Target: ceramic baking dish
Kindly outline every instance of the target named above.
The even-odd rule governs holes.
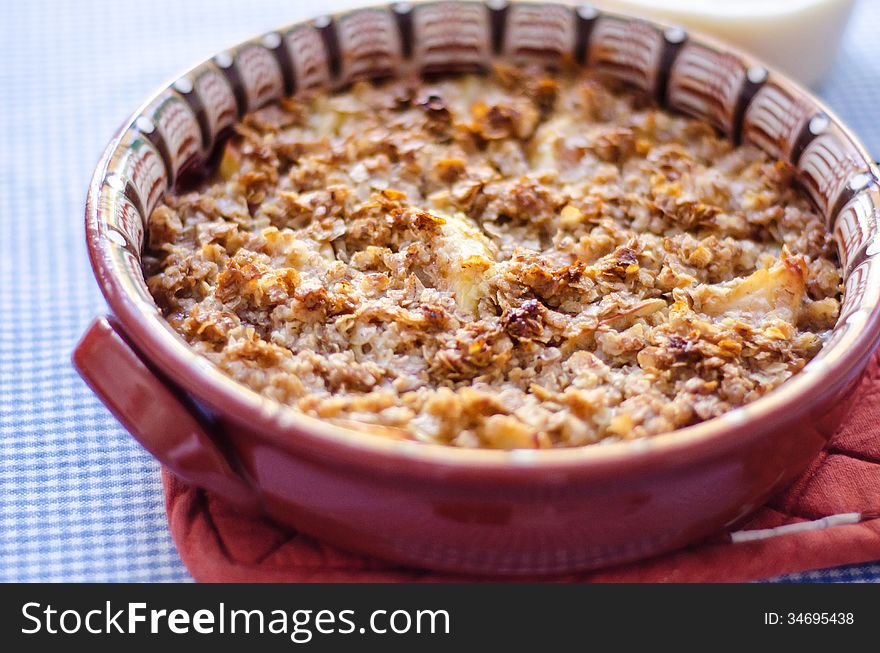
[[[571,5],[450,1],[362,8],[285,27],[220,53],[182,75],[143,104],[114,136],[94,173],[85,212],[88,247],[94,271],[112,313],[93,322],[74,352],[74,363],[87,382],[138,441],[178,476],[252,512],[260,512],[341,547],[412,565],[460,572],[506,574],[542,574],[598,567],[672,550],[736,524],[807,466],[846,415],[849,400],[880,335],[880,264],[877,231],[878,171],[861,145],[830,111],[804,89],[744,54],[680,28]],[[139,263],[148,216],[167,190],[210,167],[230,127],[244,112],[316,84],[340,88],[357,78],[483,70],[496,58],[553,65],[567,58],[618,77],[655,97],[666,107],[705,119],[734,140],[750,142],[793,165],[838,243],[845,284],[840,317],[827,345],[803,371],[762,399],[710,421],[651,439],[559,450],[471,450],[371,437],[324,423],[268,400],[233,382],[191,349],[163,320],[146,287]]]

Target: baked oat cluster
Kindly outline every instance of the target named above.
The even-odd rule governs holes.
[[[819,350],[838,316],[841,279],[834,246],[821,218],[794,183],[793,169],[750,146],[735,147],[702,122],[675,115],[592,74],[570,72],[553,76],[540,71],[498,66],[491,75],[357,84],[343,93],[311,92],[247,115],[224,150],[217,177],[194,191],[169,196],[151,216],[145,270],[150,290],[170,324],[194,347],[228,375],[263,395],[335,424],[379,435],[465,447],[534,448],[573,446],[656,435],[715,417],[768,393],[802,368]]]

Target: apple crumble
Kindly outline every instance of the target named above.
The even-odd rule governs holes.
[[[329,422],[383,436],[465,447],[547,448],[653,436],[709,419],[763,396],[800,370],[818,352],[836,321],[841,278],[834,245],[819,214],[796,185],[793,168],[748,145],[736,146],[699,121],[667,112],[646,98],[590,73],[550,74],[504,66],[485,76],[361,82],[341,93],[310,91],[246,115],[224,148],[216,176],[193,191],[170,194],[151,216],[145,266],[149,289],[169,323],[197,350],[228,375],[262,395]]]

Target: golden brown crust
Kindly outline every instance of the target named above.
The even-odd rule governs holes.
[[[372,434],[470,447],[559,447],[655,435],[711,418],[760,397],[797,372],[819,349],[838,315],[839,269],[825,225],[794,184],[793,170],[748,146],[736,148],[700,122],[669,114],[589,74],[559,75],[502,67],[487,78],[466,77],[436,82],[399,80],[376,86],[363,82],[338,95],[315,93],[273,105],[247,116],[224,152],[217,178],[198,191],[169,197],[150,218],[148,285],[170,323],[198,350],[231,376],[264,395],[316,416]]]

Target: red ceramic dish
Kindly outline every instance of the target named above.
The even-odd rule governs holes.
[[[85,211],[88,246],[96,277],[114,315],[93,322],[74,353],[74,362],[83,377],[131,433],[175,474],[251,511],[260,511],[334,544],[407,564],[457,572],[541,574],[599,567],[675,549],[736,523],[802,470],[824,445],[846,412],[851,393],[880,337],[880,265],[876,218],[880,207],[877,169],[849,131],[812,95],[739,52],[673,27],[578,7],[550,4],[433,2],[361,9],[288,27],[245,43],[185,73],[138,110],[110,142],[94,174]],[[828,344],[803,371],[764,398],[711,421],[651,439],[570,449],[499,451],[463,449],[364,436],[297,413],[236,384],[192,350],[164,321],[146,288],[139,263],[147,218],[164,193],[190,172],[209,163],[232,123],[242,114],[295,90],[315,85],[342,86],[356,78],[394,75],[403,71],[437,72],[485,69],[495,57],[551,64],[566,57],[603,70],[655,95],[665,106],[706,119],[734,139],[748,141],[796,166],[805,189],[825,216],[838,244],[846,284],[840,318]]]

